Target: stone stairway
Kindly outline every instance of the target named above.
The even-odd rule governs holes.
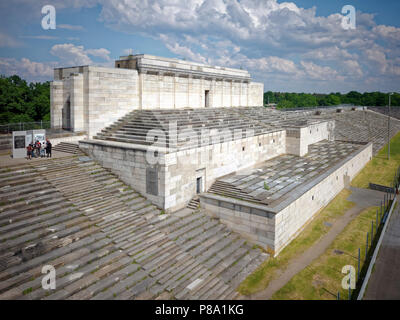
[[[145,198],[124,184],[115,176],[87,157],[69,156],[20,166],[0,168],[0,299],[233,299],[237,297],[236,287],[268,257],[215,219],[211,218],[200,210],[194,211],[186,208],[173,214],[164,214]],[[48,291],[41,288],[42,268],[45,264],[54,266],[57,274],[56,289]]]
[[[187,208],[192,209],[190,210],[195,210],[199,209],[200,205],[200,201],[198,197],[195,197],[191,199],[187,206]]]
[[[76,154],[83,155],[83,154],[79,148],[79,146],[77,143],[73,143],[61,142],[60,143],[54,146],[53,149],[54,151],[58,151],[66,153]]]
[[[253,130],[255,135],[259,135],[276,130],[276,128],[249,118],[245,118],[243,114],[238,112],[240,108],[229,108],[195,109],[188,108],[184,109],[156,110],[135,110],[100,132],[93,138],[95,139],[163,147],[169,147],[173,146],[181,150],[189,148],[198,144],[197,140],[202,132],[203,143],[214,143],[215,137],[219,137],[225,135],[228,128],[232,133],[241,129],[243,134],[239,137],[245,137],[246,130]],[[177,133],[176,128],[170,128],[170,124],[176,122],[179,132],[185,132],[185,136],[186,140],[174,142]],[[157,137],[156,141],[147,141],[147,132],[155,129],[162,133]],[[207,130],[213,130],[212,136]],[[234,139],[239,138],[235,136]]]

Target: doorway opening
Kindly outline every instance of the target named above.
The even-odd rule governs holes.
[[[62,129],[67,130],[71,130],[71,107],[70,100],[69,97],[66,103],[62,109]]]
[[[208,108],[209,106],[209,90],[205,90],[205,108]]]
[[[196,180],[196,193],[198,194],[202,192],[202,177],[198,177]]]

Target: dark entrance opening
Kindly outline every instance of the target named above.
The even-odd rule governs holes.
[[[196,179],[196,193],[198,194],[202,192],[202,178],[200,177]]]
[[[205,90],[205,107],[208,108],[209,106],[209,90]]]
[[[62,128],[65,130],[71,130],[71,109],[70,100],[68,97],[68,99],[62,110]]]

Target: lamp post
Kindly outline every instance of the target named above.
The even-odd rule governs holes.
[[[390,113],[391,99],[391,95],[393,95],[393,93],[389,93],[389,97],[388,114],[388,160],[390,160]]]

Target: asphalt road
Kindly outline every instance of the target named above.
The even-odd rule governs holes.
[[[400,300],[400,203],[398,202],[395,210],[392,215],[381,245],[375,265],[364,296],[364,300]]]

